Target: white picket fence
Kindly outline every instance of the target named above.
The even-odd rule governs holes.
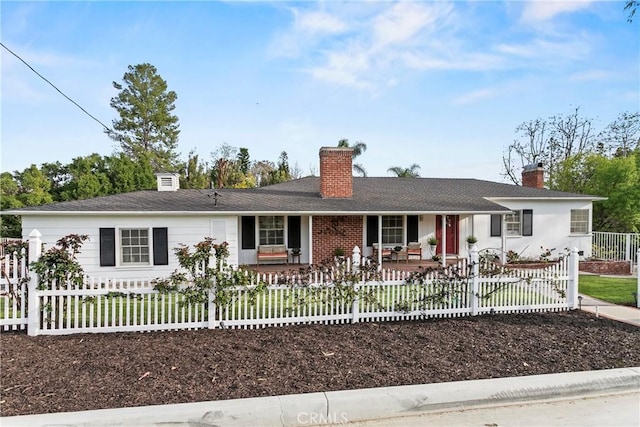
[[[5,254],[0,260],[0,324],[3,330],[24,330],[26,327],[27,319],[25,310],[27,299],[27,281],[22,279],[27,277],[27,268],[26,255],[23,249],[20,255],[16,252],[9,254]]]
[[[364,279],[351,285],[345,285],[339,280],[340,270],[305,277],[270,274],[257,275],[249,286],[233,288],[229,304],[217,305],[212,292],[205,303],[187,305],[181,293],[161,293],[154,290],[152,280],[116,280],[88,278],[79,287],[66,282],[40,290],[34,278],[11,286],[20,298],[11,298],[8,294],[2,299],[0,325],[4,330],[27,328],[29,335],[56,335],[93,332],[147,331],[210,328],[249,328],[316,323],[326,324],[409,320],[430,317],[447,317],[477,315],[487,313],[515,313],[568,310],[577,307],[578,260],[577,249],[567,258],[544,269],[532,270],[508,270],[495,277],[480,277],[478,261],[468,264],[464,259],[460,264],[450,267],[448,280],[435,272],[423,275],[419,280],[408,280],[410,272],[385,270],[377,280]],[[259,293],[255,290],[259,283],[266,284]],[[28,299],[28,313],[25,307]]]

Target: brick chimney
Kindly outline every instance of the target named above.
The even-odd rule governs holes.
[[[539,188],[541,189],[544,188],[544,171],[542,163],[533,163],[525,166],[522,173],[522,186],[526,187]]]
[[[353,149],[345,147],[322,147],[319,152],[320,158],[320,194],[322,198],[350,198],[353,194],[352,157]]]

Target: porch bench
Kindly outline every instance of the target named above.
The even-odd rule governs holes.
[[[259,265],[261,261],[273,261],[280,262],[284,261],[285,264],[288,264],[288,260],[289,254],[287,250],[285,245],[259,245],[257,252],[257,264]]]

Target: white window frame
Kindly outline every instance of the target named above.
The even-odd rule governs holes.
[[[259,245],[285,245],[285,217],[274,215],[272,216],[258,216],[258,239]]]
[[[522,236],[522,211],[513,211],[515,212],[504,214],[504,229],[506,237],[517,237]]]
[[[571,209],[570,220],[570,234],[589,234],[589,219],[590,215],[589,213],[589,209]],[[575,218],[579,215],[583,215],[585,218]],[[580,226],[580,230],[577,230],[578,226]]]
[[[152,234],[149,227],[121,227],[117,229],[118,243],[117,251],[119,264],[121,266],[148,266],[152,264],[152,247],[153,249]],[[146,261],[138,260],[140,261],[125,261],[125,248],[137,248],[142,249],[146,248]],[[123,232],[130,232],[135,231],[139,232],[144,231],[146,234],[146,245],[137,241],[133,243],[126,241],[132,238],[131,236],[123,236]],[[136,254],[142,258],[143,258],[145,254],[143,249],[140,254]],[[133,238],[140,239],[140,236]]]
[[[404,221],[402,215],[389,215],[387,216],[382,216],[382,245],[404,245]]]

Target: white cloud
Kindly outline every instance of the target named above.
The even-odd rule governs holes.
[[[492,70],[506,68],[507,66],[503,58],[498,55],[478,53],[453,52],[449,54],[422,52],[418,53],[414,52],[410,52],[403,55],[402,58],[407,67],[420,70],[459,70],[482,71]]]
[[[309,71],[316,79],[327,82],[349,87],[353,87],[360,90],[372,89],[373,85],[362,76],[367,76],[367,72],[371,67],[369,53],[361,47],[357,46],[353,46],[346,51],[328,52],[326,55],[326,66],[312,67]]]
[[[415,2],[401,2],[394,5],[393,7],[379,15],[374,20],[372,29],[377,44],[382,45],[401,44],[411,42],[421,31],[430,29],[440,19],[447,15],[450,11],[451,7],[447,5],[440,5],[428,6],[424,4]]]
[[[293,22],[290,28],[276,35],[271,43],[269,50],[270,54],[277,57],[285,57],[294,58],[306,52],[311,50],[326,37],[334,36],[348,30],[347,24],[342,20],[325,12],[317,11],[311,11],[295,8],[290,9],[293,16]]]
[[[475,103],[477,101],[495,96],[498,92],[494,89],[485,88],[477,90],[461,95],[452,100],[453,105],[463,105]]]
[[[565,66],[572,61],[584,61],[591,53],[593,40],[588,32],[552,31],[535,32],[503,30],[503,37],[484,36],[482,26],[476,27],[469,19],[464,8],[453,3],[402,1],[392,2],[358,3],[359,8],[352,6],[346,12],[341,7],[331,7],[329,3],[321,3],[322,10],[292,9],[293,22],[289,29],[275,38],[281,54],[302,63],[299,68],[318,80],[332,84],[375,92],[384,87],[389,88],[398,84],[399,69],[414,71],[440,70],[477,71],[510,70]],[[540,1],[526,4],[523,14],[531,19],[549,19],[555,15],[585,8],[590,4],[585,1],[570,2]]]
[[[297,9],[292,10],[295,21],[294,25],[297,30],[303,32],[310,34],[334,34],[343,32],[347,29],[347,25],[341,20],[324,12],[308,12]]]
[[[591,0],[533,0],[526,3],[521,16],[521,21],[530,23],[550,20],[551,19],[560,14],[574,12],[588,8],[591,4]]]
[[[33,71],[29,69],[25,62],[46,79],[56,84],[54,76],[67,67],[87,65],[88,62],[68,55],[64,55],[43,51],[35,51],[23,46],[12,46],[9,42],[7,46],[12,52],[2,49],[0,56],[2,63],[2,97],[6,99],[14,99],[32,105],[38,104],[55,96],[55,90]]]
[[[604,81],[615,78],[620,77],[614,73],[609,71],[598,69],[593,69],[591,70],[586,70],[575,73],[569,76],[567,80],[576,82],[583,81]]]
[[[527,59],[540,59],[550,61],[580,60],[586,58],[589,54],[591,50],[587,37],[579,34],[561,37],[549,38],[537,38],[523,43],[501,44],[496,46],[496,51],[512,56]]]

